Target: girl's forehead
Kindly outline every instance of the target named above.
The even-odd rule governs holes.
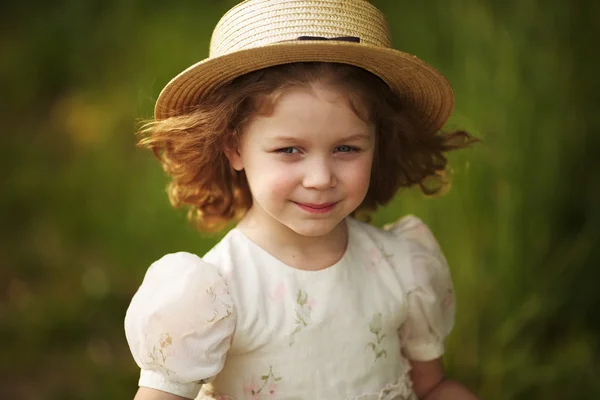
[[[270,113],[262,115],[257,115],[247,127],[249,134],[260,132],[260,136],[265,139],[326,141],[352,137],[356,140],[362,138],[368,139],[374,134],[372,125],[369,121],[365,121],[358,113],[346,93],[324,86],[316,86],[312,87],[290,88],[283,92],[275,99]]]
[[[342,107],[348,106],[348,95],[345,91],[327,84],[318,82],[300,87],[291,87],[283,89],[279,97],[275,101],[275,106],[283,106],[292,103],[322,103],[328,103],[335,106]]]
[[[363,123],[369,124],[369,112],[364,101],[359,94],[353,92],[344,87],[320,82],[316,82],[303,86],[295,86],[284,88],[263,100],[263,104],[267,106],[263,108],[264,116],[273,116],[304,117],[310,120],[314,117],[335,116],[339,117],[346,116],[341,122],[352,123],[358,118]]]

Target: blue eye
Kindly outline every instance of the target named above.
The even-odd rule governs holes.
[[[293,147],[285,147],[287,148],[283,148],[276,150],[277,153],[288,154],[294,154],[299,152],[299,150],[297,148]]]
[[[345,145],[339,146],[337,146],[336,151],[344,153],[355,152],[359,151],[359,149],[355,147]]]

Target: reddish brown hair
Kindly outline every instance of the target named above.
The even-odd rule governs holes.
[[[360,68],[343,64],[323,63],[295,63],[267,68],[242,76],[203,99],[200,103],[183,115],[147,123],[140,130],[140,146],[151,149],[172,179],[169,185],[169,197],[173,206],[190,205],[190,218],[200,230],[213,231],[242,216],[253,203],[244,173],[233,170],[224,154],[224,146],[236,146],[245,123],[258,113],[265,114],[284,91],[292,87],[306,87],[318,82],[330,85],[346,93],[358,116],[373,123],[376,129],[376,147],[369,190],[358,211],[371,211],[391,200],[399,188],[419,185],[424,193],[431,195],[439,192],[446,183],[442,178],[447,165],[446,152],[468,146],[476,140],[463,130],[450,133],[428,132],[420,127],[420,121],[403,104],[399,97],[378,77]],[[431,187],[432,179],[439,184]]]

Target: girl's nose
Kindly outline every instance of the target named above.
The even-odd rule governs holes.
[[[304,174],[303,185],[305,187],[320,190],[325,190],[334,187],[337,183],[334,170],[328,161],[329,160],[315,160],[305,165],[306,169]]]

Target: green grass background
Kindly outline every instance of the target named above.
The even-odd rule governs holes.
[[[135,393],[138,372],[127,349],[122,327],[124,312],[148,265],[165,253],[181,250],[202,254],[219,239],[197,234],[185,221],[185,210],[171,210],[164,190],[167,179],[150,154],[134,147],[136,119],[151,116],[153,103],[164,84],[179,71],[207,55],[209,36],[220,15],[236,2],[229,0],[183,0],[172,2],[149,0],[66,0],[47,2],[31,0],[0,5],[0,114],[2,118],[0,172],[0,398],[14,400],[128,399]],[[388,16],[396,47],[415,54],[439,68],[452,82],[457,99],[456,110],[446,129],[465,128],[484,141],[479,146],[451,155],[453,185],[447,196],[429,199],[409,189],[373,217],[379,226],[412,212],[428,223],[440,241],[451,265],[458,295],[457,326],[449,341],[446,361],[450,374],[475,389],[485,399],[600,399],[600,296],[599,292],[600,150],[598,51],[600,3],[589,0],[524,0],[382,1],[374,1]]]

